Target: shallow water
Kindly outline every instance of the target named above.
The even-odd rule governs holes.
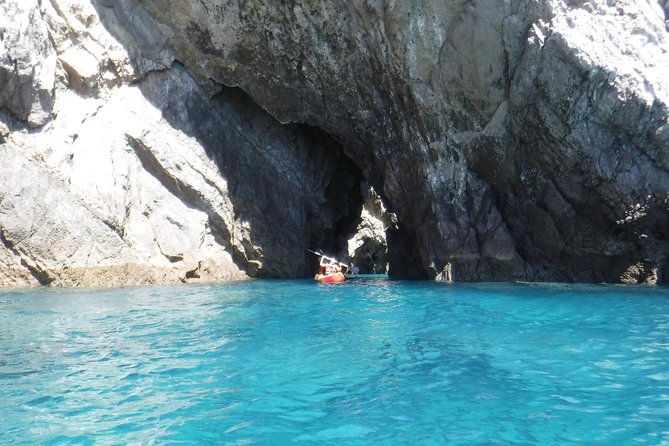
[[[0,444],[173,444],[428,445],[669,444],[669,289],[652,287],[497,284],[447,284],[366,279],[333,286],[304,281],[254,281],[220,285],[94,290],[38,290],[0,293]]]

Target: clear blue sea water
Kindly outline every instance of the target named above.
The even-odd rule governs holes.
[[[664,445],[669,444],[669,289],[652,287],[504,284],[448,284],[369,279],[324,286],[310,281],[253,281],[218,285],[94,290],[35,290],[0,293],[0,444],[283,445]]]

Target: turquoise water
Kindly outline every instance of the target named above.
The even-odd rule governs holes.
[[[669,289],[650,287],[484,284],[474,285],[407,282],[367,279],[326,286],[309,281],[257,281],[219,285],[101,290],[38,290],[0,293],[0,444],[99,444],[432,445],[669,444]]]

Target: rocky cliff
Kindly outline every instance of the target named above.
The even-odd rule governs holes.
[[[669,277],[669,76],[669,37],[664,0],[539,0],[418,2],[253,1],[9,0],[0,4],[0,153],[0,284],[104,285],[258,277],[307,277],[313,266],[305,247],[342,251],[358,224],[368,183],[397,219],[386,235],[391,276],[435,277],[447,268],[456,280],[660,281]]]

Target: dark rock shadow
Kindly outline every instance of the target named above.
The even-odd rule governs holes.
[[[338,139],[320,129],[301,124],[281,124],[262,108],[242,90],[221,85],[225,75],[216,81],[199,77],[201,73],[227,72],[229,60],[214,40],[218,37],[190,22],[176,35],[153,20],[148,11],[155,7],[164,12],[159,4],[126,0],[92,0],[103,25],[126,48],[138,77],[137,82],[146,97],[163,112],[164,117],[172,126],[197,139],[220,168],[222,176],[227,180],[236,216],[250,227],[251,237],[242,248],[238,243],[227,243],[238,265],[255,275],[248,262],[261,266],[257,275],[273,277],[301,277],[315,271],[315,256],[306,254],[305,248],[319,249],[332,254],[345,252],[346,240],[356,226],[364,197],[360,185],[364,180],[373,185],[383,184],[385,166],[379,166],[359,148],[371,139],[385,138],[383,134],[373,131],[367,135],[337,133]],[[415,278],[426,278],[412,231],[406,230],[397,234],[388,245],[389,251],[395,251],[388,261],[397,265],[390,270]],[[302,76],[298,68],[263,79],[268,85],[261,95],[272,100],[274,109],[295,108],[294,116],[299,116],[305,101],[287,96],[280,79],[284,76]],[[242,65],[245,59],[262,57],[261,52],[230,56]],[[191,60],[186,46],[192,44],[199,50],[198,60]],[[318,112],[329,116],[327,107],[319,108],[320,97],[310,97]],[[379,79],[387,79],[386,67],[378,65]],[[408,174],[406,188],[412,189],[415,175]],[[220,228],[219,243],[230,237],[225,230]],[[198,86],[185,92],[184,82]],[[305,95],[319,95],[318,91],[304,91]],[[403,102],[393,96],[388,103]],[[383,113],[378,118],[378,123],[386,122]],[[220,19],[222,4],[214,15]],[[412,116],[414,110],[405,110],[405,116]],[[172,52],[183,55],[181,63]],[[213,69],[199,69],[200,64]]]
[[[299,124],[282,125],[253,102],[249,96],[238,88],[229,88],[201,78],[175,61],[171,69],[147,74],[139,86],[145,97],[161,110],[164,118],[173,127],[196,139],[215,163],[228,184],[229,197],[233,205],[236,220],[248,223],[251,240],[242,240],[241,246],[229,243],[233,236],[213,212],[208,212],[212,230],[217,232],[219,242],[231,249],[236,263],[250,274],[265,277],[303,277],[310,273],[306,249],[315,247],[339,251],[337,244],[341,232],[359,216],[362,200],[360,185],[363,179],[361,172],[345,154],[336,141],[319,129]],[[184,197],[189,204],[198,204],[194,200]],[[260,265],[258,271],[250,262]]]
[[[135,82],[145,97],[162,112],[162,116],[171,126],[196,139],[219,168],[221,175],[226,181],[235,221],[247,229],[248,235],[244,236],[228,225],[200,192],[165,178],[152,154],[138,141],[128,140],[146,169],[158,178],[168,190],[188,205],[208,214],[211,232],[218,242],[230,252],[236,264],[250,275],[260,277],[303,277],[311,272],[311,258],[305,249],[316,248],[338,252],[341,232],[348,228],[359,215],[362,204],[361,183],[363,179],[361,172],[345,154],[340,144],[320,129],[298,124],[282,125],[260,107],[241,89],[227,87],[198,75],[175,60],[168,67],[162,68],[150,50],[141,46],[161,35],[139,5],[133,7],[134,17],[116,17],[127,12],[104,0],[93,2],[105,27],[126,47],[136,71],[141,77]],[[123,26],[129,19],[132,26]]]

